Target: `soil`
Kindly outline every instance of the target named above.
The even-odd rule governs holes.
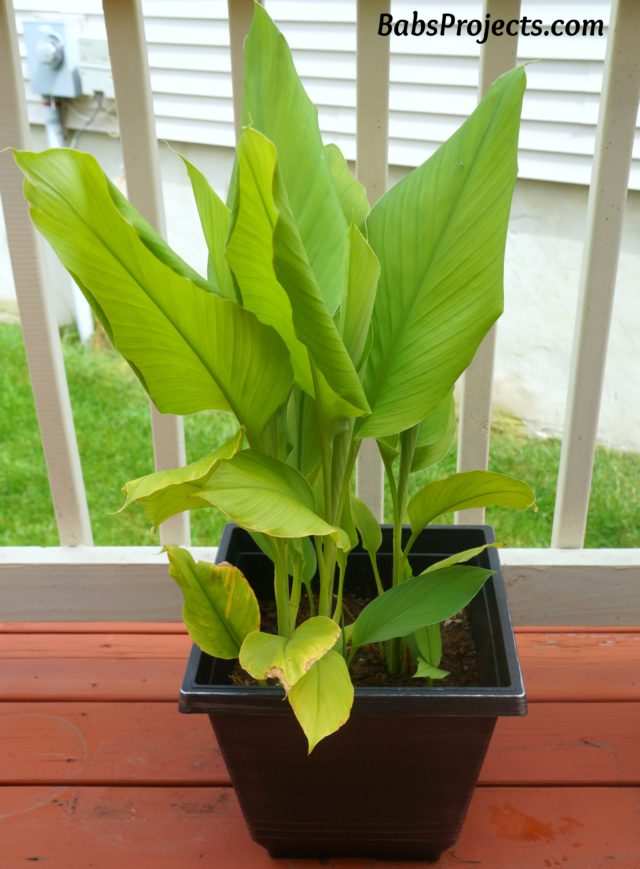
[[[440,668],[450,673],[446,678],[433,681],[434,685],[446,687],[470,687],[483,685],[482,667],[466,612],[462,611],[442,624],[443,654]],[[355,686],[382,687],[425,687],[428,683],[426,679],[412,677],[410,666],[407,674],[392,675],[387,671],[377,643],[360,649],[349,669]],[[277,620],[275,602],[261,603],[261,630],[277,633]],[[352,595],[345,595],[344,604],[345,615],[350,623],[368,603],[368,599]],[[237,662],[231,674],[231,680],[238,684],[256,684]],[[304,598],[300,607],[299,622],[309,617],[308,601]]]

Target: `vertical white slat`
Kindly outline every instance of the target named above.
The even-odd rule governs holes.
[[[614,0],[609,30],[591,183],[587,211],[587,229],[580,276],[578,311],[574,340],[551,545],[555,547],[578,548],[583,546],[587,518],[600,405],[623,221],[640,91],[640,4],[635,0]]]
[[[236,139],[239,139],[242,105],[243,83],[243,44],[251,23],[253,12],[254,0],[228,0],[228,8],[230,39],[234,117],[234,124]],[[260,1],[263,6],[263,0]]]
[[[117,102],[128,197],[149,222],[163,235],[165,230],[158,152],[143,19],[140,0],[104,0],[103,4],[114,85]],[[151,413],[155,467],[159,470],[177,467],[185,464],[184,428],[181,417],[160,414],[151,402]],[[190,537],[189,513],[183,513],[169,519],[161,525],[160,536],[163,543],[180,544],[189,543]]]
[[[390,39],[379,36],[377,32],[380,14],[390,10],[390,0],[373,3],[368,0],[357,0],[357,108],[356,175],[365,186],[369,200],[372,205],[385,193],[388,185],[388,138]],[[374,439],[366,439],[362,445],[356,471],[356,488],[359,497],[367,503],[379,521],[383,519],[384,499],[384,479],[382,463]]]
[[[461,386],[457,467],[459,471],[486,469],[488,465],[491,418],[491,403],[497,327],[493,326],[478,349],[471,364],[463,376]],[[479,86],[479,98],[483,97],[494,81],[503,73],[514,67],[517,55],[517,37],[503,34],[499,36],[490,35],[481,48]],[[520,0],[484,0],[484,14],[490,14],[492,21],[520,18]],[[484,522],[485,511],[482,507],[456,512],[455,521],[459,524],[480,524]]]
[[[62,545],[92,545],[92,534],[60,342],[53,314],[47,298],[40,243],[29,220],[27,206],[22,193],[22,177],[9,152],[0,154],[0,190],[29,368],[60,541]],[[24,90],[12,0],[0,0],[0,118],[2,122],[2,145],[24,149],[29,147],[29,133]]]

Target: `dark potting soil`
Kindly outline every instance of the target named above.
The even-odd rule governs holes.
[[[440,668],[449,672],[447,677],[433,682],[433,686],[460,687],[483,686],[482,668],[468,617],[464,611],[448,619],[442,626],[443,654]],[[409,666],[407,674],[395,675],[388,673],[379,646],[371,644],[360,649],[350,667],[350,672],[355,686],[379,687],[397,687],[402,686],[423,687],[428,684],[426,679],[412,677],[415,666]],[[277,633],[277,618],[275,601],[261,603],[261,631]],[[343,606],[348,622],[353,621],[368,602],[368,599],[352,595],[345,595]],[[237,662],[231,674],[232,681],[238,684],[256,684]],[[300,605],[299,623],[309,617],[308,601],[304,597]]]

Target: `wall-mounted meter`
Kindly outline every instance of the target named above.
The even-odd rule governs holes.
[[[115,95],[106,33],[104,28],[90,25],[82,34],[79,40],[79,70],[83,93],[90,94],[97,92],[103,93],[105,97],[113,99]]]
[[[79,25],[71,20],[24,20],[24,40],[27,56],[27,62],[32,90],[44,96],[64,98],[74,98],[81,95],[82,91],[79,70],[78,42],[79,36]]]

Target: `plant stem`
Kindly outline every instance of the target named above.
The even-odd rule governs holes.
[[[341,623],[342,616],[343,596],[344,581],[346,572],[347,558],[344,552],[340,551],[337,556],[339,571],[337,598],[335,609],[333,615],[333,620],[338,623]]]
[[[302,565],[300,557],[296,554],[293,559],[293,574],[289,604],[289,616],[291,629],[295,630],[296,623],[300,604],[302,583],[301,579]]]
[[[378,594],[380,595],[384,593],[384,588],[382,584],[377,563],[377,559],[375,554],[369,553],[369,556],[372,568]]]
[[[289,637],[291,633],[290,611],[288,566],[286,552],[286,544],[281,539],[268,537],[272,550],[272,558],[274,565],[274,588],[277,612],[278,634],[284,637]]]

